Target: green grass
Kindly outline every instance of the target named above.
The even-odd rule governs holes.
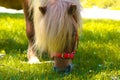
[[[99,0],[80,0],[82,5],[84,8],[88,8],[96,6],[100,8],[106,8],[104,9],[108,8],[107,9],[120,10],[120,1],[118,0],[101,0],[103,1]]]
[[[74,68],[71,74],[67,75],[61,74],[54,72],[52,68],[53,64],[33,64],[31,65],[23,62],[27,62],[26,53],[28,43],[25,32],[25,25],[24,16],[21,14],[6,14],[0,13],[0,53],[5,54],[7,55],[3,58],[0,58],[0,80],[119,80],[120,78],[120,21],[106,20],[83,19],[83,26],[82,33],[80,37],[77,52],[73,61],[74,63]]]

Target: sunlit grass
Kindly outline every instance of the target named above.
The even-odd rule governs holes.
[[[106,20],[97,20],[87,19],[83,19],[83,27],[81,36],[79,38],[79,43],[78,47],[77,52],[73,61],[74,63],[74,68],[71,74],[69,75],[64,75],[54,72],[52,68],[53,64],[35,64],[31,65],[26,63],[28,61],[27,60],[26,56],[28,43],[25,32],[25,23],[23,14],[2,14],[1,12],[0,17],[0,53],[5,54],[7,54],[2,59],[0,56],[0,80],[111,80],[120,79],[120,21]]]
[[[96,6],[100,8],[108,9],[119,10],[120,10],[120,4],[119,6],[120,2],[119,0],[102,0],[104,1],[98,0],[80,0],[83,7],[86,8],[84,7],[89,8]]]

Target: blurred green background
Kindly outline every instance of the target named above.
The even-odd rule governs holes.
[[[100,8],[110,9],[119,10],[120,10],[120,0],[81,0],[81,3],[84,8],[90,8],[96,6]]]

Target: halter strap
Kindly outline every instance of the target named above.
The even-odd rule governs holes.
[[[73,59],[74,57],[75,51],[71,52],[73,53],[56,53],[56,55],[54,55],[54,57],[66,59]]]

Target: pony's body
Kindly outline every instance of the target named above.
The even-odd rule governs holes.
[[[37,57],[36,50],[39,50],[41,54],[43,51],[50,53],[51,56],[54,57],[55,62],[55,66],[59,67],[59,68],[63,69],[68,65],[71,63],[71,59],[56,58],[58,57],[54,56],[58,53],[64,54],[65,53],[71,53],[76,50],[77,39],[78,35],[78,28],[80,21],[81,18],[80,13],[80,7],[79,0],[15,0],[17,1],[12,1],[14,2],[18,1],[20,4],[20,1],[24,11],[26,23],[26,31],[29,42],[28,53],[28,58],[30,63],[34,63],[39,62],[38,58]],[[20,9],[22,7],[16,7],[16,9]],[[4,0],[0,0],[0,2],[2,1]],[[9,8],[13,8],[15,7],[11,7]],[[8,0],[8,3],[10,3]],[[1,2],[0,4],[1,6]],[[2,6],[4,6],[3,4]],[[62,65],[61,63],[62,61]]]
[[[0,0],[0,6],[2,6],[8,8],[17,9],[19,9],[17,10],[22,9],[21,1],[23,0]]]

